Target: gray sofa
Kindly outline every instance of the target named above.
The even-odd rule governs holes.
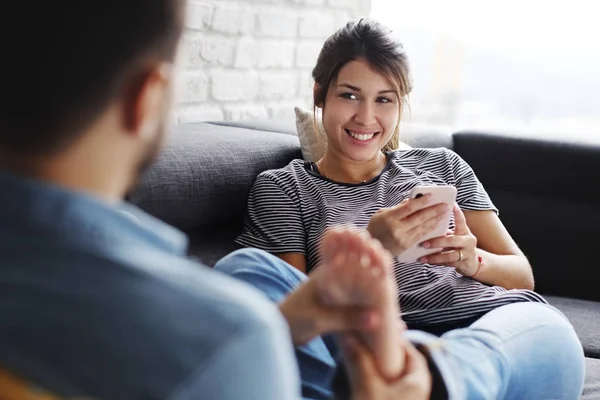
[[[600,190],[595,176],[600,169],[600,144],[582,140],[559,138],[544,140],[531,136],[484,132],[453,132],[425,127],[415,127],[402,138],[415,147],[448,147],[460,154],[473,168],[500,210],[500,217],[532,263],[536,279],[536,290],[567,315],[575,327],[585,350],[587,371],[584,399],[600,399],[600,282],[592,278],[600,264],[598,260],[600,217]],[[174,127],[165,150],[129,199],[141,208],[186,232],[190,238],[190,256],[211,267],[220,257],[237,248],[233,241],[241,229],[248,192],[256,176],[263,170],[281,167],[302,156],[293,120],[276,122],[264,121],[241,123],[216,122],[178,125]]]

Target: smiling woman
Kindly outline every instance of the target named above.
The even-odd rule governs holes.
[[[327,138],[328,148],[325,155],[317,164],[320,171],[329,178],[342,182],[367,181],[382,171],[387,161],[381,149],[396,145],[400,120],[402,96],[390,81],[373,69],[365,59],[358,59],[347,64],[340,70],[338,76],[327,90],[326,102],[327,106],[323,111],[323,125]],[[347,160],[349,164],[366,163],[369,167],[360,169],[367,175],[358,175],[356,171],[351,170],[343,171],[336,167],[339,159]]]
[[[375,118],[384,115],[372,109],[373,103],[395,105],[386,109],[386,122],[393,122],[392,126],[386,125],[387,131],[381,132],[389,139],[384,144],[384,151],[397,149],[399,139],[399,125],[412,85],[407,55],[399,38],[390,30],[378,24],[363,20],[350,22],[331,36],[320,53],[312,74],[315,83],[314,94],[315,116],[317,107],[324,110],[326,102],[329,108],[331,96],[357,102],[361,112],[355,119],[355,129],[365,131],[365,126],[373,123]],[[393,107],[396,111],[395,115],[391,113]],[[358,29],[362,36],[357,38]]]
[[[294,160],[284,168],[262,172],[255,181],[249,196],[244,228],[236,242],[242,246],[259,248],[270,252],[306,274],[327,274],[332,284],[320,287],[322,298],[336,297],[340,284],[353,276],[352,270],[335,268],[327,259],[326,239],[329,231],[339,225],[351,226],[366,238],[376,238],[381,247],[376,253],[382,256],[399,256],[415,245],[444,249],[421,259],[403,263],[396,257],[377,291],[381,296],[378,304],[382,326],[376,331],[360,335],[372,350],[383,374],[395,376],[403,369],[403,335],[398,332],[398,324],[438,335],[465,335],[467,345],[453,350],[470,398],[575,398],[581,393],[583,370],[583,353],[572,327],[533,290],[533,275],[529,263],[498,217],[498,211],[471,167],[452,150],[444,148],[398,149],[400,133],[398,129],[411,87],[407,57],[402,44],[391,30],[371,18],[350,22],[326,40],[313,70],[315,111],[321,109],[321,119],[327,140],[325,154],[315,162]],[[412,200],[410,191],[417,186],[449,186],[457,187],[456,207],[437,203],[426,196]],[[513,365],[511,374],[490,367],[489,374],[479,372],[483,355],[481,349],[489,346],[478,338],[479,331],[486,331],[517,345],[492,347],[486,365]],[[559,357],[552,352],[566,344],[570,346],[561,360],[530,366],[527,361]],[[439,223],[450,219],[446,236],[425,240]],[[531,351],[531,342],[539,342],[540,355],[521,357]],[[338,306],[360,303],[360,294],[353,291],[348,302]],[[337,249],[345,254],[354,252],[351,247],[338,243]],[[575,374],[555,379],[566,368]],[[364,260],[356,254],[348,254],[348,259]],[[506,336],[504,330],[520,334]],[[497,357],[508,357],[498,363]],[[504,390],[510,384],[510,393]]]
[[[387,163],[385,152],[398,149],[400,122],[412,87],[408,60],[401,42],[390,30],[372,21],[351,22],[330,37],[320,53],[312,75],[315,82],[314,95],[314,114],[321,107],[323,117],[322,121],[328,144],[325,156],[317,164],[318,170],[330,179],[342,182],[365,182],[381,172]],[[359,168],[338,168],[345,165],[350,166],[361,163]]]

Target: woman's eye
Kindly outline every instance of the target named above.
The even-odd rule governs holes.
[[[343,93],[339,96],[346,99],[354,100],[357,100],[357,96],[355,94],[351,93]]]
[[[381,103],[391,103],[392,101],[391,99],[384,97],[379,97],[377,101]]]

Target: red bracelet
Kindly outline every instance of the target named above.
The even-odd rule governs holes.
[[[479,265],[476,271],[473,275],[469,276],[469,278],[473,278],[480,270],[483,265],[483,259],[481,255],[477,254],[478,258]]]

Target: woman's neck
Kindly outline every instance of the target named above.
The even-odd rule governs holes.
[[[378,152],[376,156],[371,160],[360,162],[353,162],[347,159],[343,159],[332,154],[326,153],[324,157],[316,163],[320,174],[333,181],[348,183],[362,183],[371,180],[382,172],[387,162],[387,158],[384,153]]]

